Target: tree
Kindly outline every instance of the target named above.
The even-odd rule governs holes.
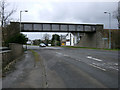
[[[10,21],[10,16],[17,10],[13,9],[9,11],[6,10],[6,9],[8,5],[9,4],[5,1],[7,0],[1,0],[0,5],[0,14],[1,22],[1,26],[2,28],[6,26]]]
[[[8,44],[11,43],[15,43],[22,44],[26,44],[28,40],[28,39],[24,34],[20,33],[17,34],[11,37],[7,40],[5,42],[6,46],[10,45]]]
[[[44,39],[49,39],[50,37],[50,35],[48,34],[44,34],[43,39],[46,40]]]
[[[7,4],[6,0],[1,0],[0,3],[0,19],[2,32],[2,44],[4,47],[5,43],[5,38],[4,34],[5,36],[4,30],[7,30],[6,27],[10,21],[11,19],[10,20],[11,15],[17,10],[14,9],[7,11],[8,2]]]
[[[39,39],[35,39],[34,41],[33,39],[33,45],[38,45],[43,42]]]
[[[52,45],[57,46],[55,45],[60,46],[61,45],[60,40],[60,36],[56,34],[53,34],[52,37],[52,41],[51,39]]]
[[[44,42],[47,46],[50,42],[50,39],[49,41],[50,35],[48,34],[44,34],[43,38],[44,40]]]
[[[113,17],[117,19],[118,23],[118,27],[120,30],[120,0],[118,3],[118,8],[115,12],[114,10]]]

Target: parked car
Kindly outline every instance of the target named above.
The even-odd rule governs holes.
[[[46,47],[47,46],[43,43],[42,43],[38,46],[42,47]]]
[[[51,46],[51,44],[48,44],[48,46]]]

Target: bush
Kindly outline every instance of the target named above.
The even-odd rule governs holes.
[[[27,44],[25,43],[29,40],[28,39],[24,34],[19,33],[13,36],[7,40],[5,41],[5,45],[8,46],[10,42],[11,43],[15,43],[22,44]]]

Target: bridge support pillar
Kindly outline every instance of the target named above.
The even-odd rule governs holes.
[[[103,37],[104,37],[103,32],[103,26],[96,26],[96,32],[91,32],[87,33],[89,32],[81,33],[73,33],[74,36],[78,38],[77,39],[76,42],[77,42],[75,46],[84,47],[97,48],[104,48],[104,44]]]

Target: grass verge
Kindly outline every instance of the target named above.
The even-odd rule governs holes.
[[[39,54],[33,50],[30,50],[33,54],[35,58],[35,62],[38,62],[39,60]]]
[[[95,48],[85,47],[73,46],[61,46],[61,47],[74,48],[79,48],[90,49],[103,50],[109,50],[116,51],[120,51],[120,49],[109,49],[99,48]]]

